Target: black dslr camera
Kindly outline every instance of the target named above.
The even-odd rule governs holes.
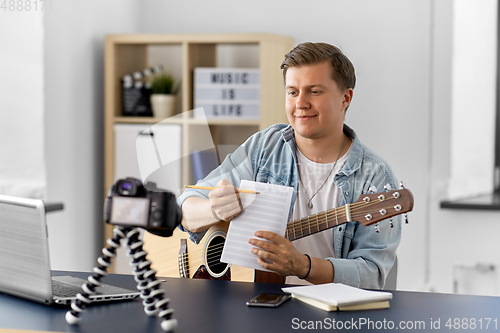
[[[144,186],[140,180],[133,178],[119,179],[111,187],[105,202],[105,219],[107,223],[123,226],[138,227],[143,228],[156,235],[167,237],[171,236],[174,229],[181,223],[182,217],[182,212],[176,201],[174,194],[168,191],[157,188],[156,183],[148,182]]]

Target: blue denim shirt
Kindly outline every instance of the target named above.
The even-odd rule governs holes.
[[[335,273],[333,282],[346,284],[362,288],[382,289],[387,275],[394,263],[401,236],[401,216],[393,217],[393,229],[388,221],[380,221],[378,234],[373,226],[365,226],[355,221],[344,224],[334,228],[334,248],[335,258],[324,258],[333,264]],[[225,159],[222,164],[196,185],[203,186],[214,186],[224,177],[237,187],[242,179],[294,187],[295,188],[289,213],[289,219],[291,218],[297,191],[297,168],[295,156],[296,143],[293,129],[290,125],[276,124],[255,134]],[[352,129],[344,124],[344,133],[353,139],[348,158],[341,171],[334,176],[334,182],[342,191],[341,206],[355,202],[361,194],[368,193],[370,186],[374,186],[377,192],[384,191],[384,185],[389,184],[392,189],[397,189],[397,181],[388,164],[379,156],[361,143]],[[188,197],[195,196],[208,199],[208,192],[189,188],[176,200],[180,206]],[[198,243],[206,232],[190,233],[191,240]],[[182,231],[187,231],[181,226]]]

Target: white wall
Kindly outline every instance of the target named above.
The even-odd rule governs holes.
[[[44,134],[43,120],[44,114],[44,92],[43,41],[44,36],[43,25],[43,12],[37,11],[26,12],[22,11],[9,11],[0,10],[0,72],[0,193],[4,194],[37,198],[44,198],[46,191],[45,161],[43,152]]]
[[[45,27],[46,114],[45,121],[46,141],[45,148],[47,165],[48,197],[53,201],[62,201],[65,207],[63,212],[48,214],[52,266],[56,269],[77,270],[91,270],[102,247],[103,175],[103,58],[104,35],[114,33],[131,33],[137,31],[137,14],[140,2],[132,0],[115,0],[99,1],[83,1],[55,1],[51,11],[46,11]]]

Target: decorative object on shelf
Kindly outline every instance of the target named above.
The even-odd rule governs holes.
[[[162,72],[163,73],[156,74],[151,77],[149,82],[151,87],[151,94],[150,99],[154,117],[161,118],[167,118],[173,116],[175,112],[176,95],[179,87],[174,77],[170,74]]]
[[[194,109],[203,108],[204,116],[198,110],[194,115],[195,118],[220,118],[259,119],[260,115],[260,73],[259,69],[253,68],[194,68]]]
[[[132,74],[128,74],[122,77],[121,81],[122,83],[122,116],[142,116],[149,117],[153,116],[150,99],[151,94],[151,90],[148,79],[153,73],[160,73],[164,68],[160,65],[154,67],[148,68],[142,71],[137,71]]]

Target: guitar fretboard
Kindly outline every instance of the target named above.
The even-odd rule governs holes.
[[[410,192],[405,188],[400,190],[374,194],[366,194],[359,198],[356,202],[340,207],[335,208],[293,221],[287,224],[285,237],[291,241],[332,228],[350,221],[358,221],[365,225],[370,225],[379,221],[410,211],[413,207],[413,198]]]
[[[346,208],[343,206],[319,213],[290,222],[287,225],[285,237],[291,241],[302,238],[309,235],[320,232],[347,222],[346,217]]]

